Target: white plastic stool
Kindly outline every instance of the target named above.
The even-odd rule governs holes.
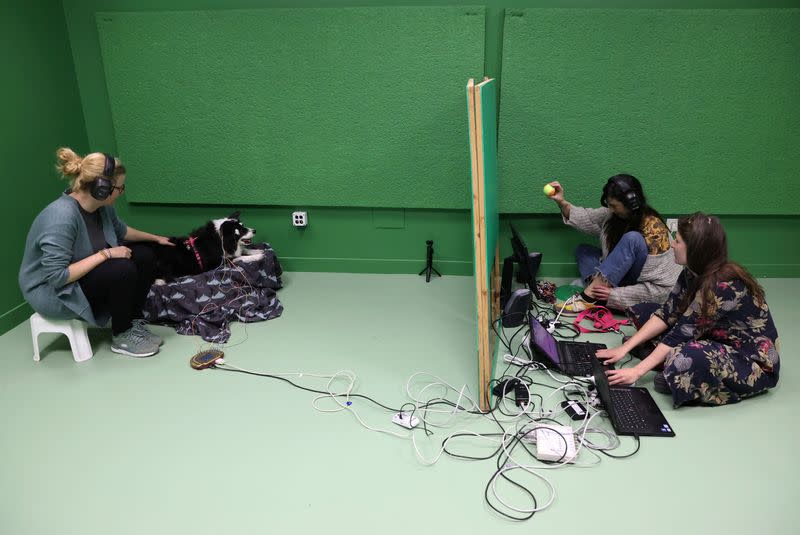
[[[38,338],[41,333],[63,333],[68,337],[72,351],[75,362],[82,362],[92,358],[93,353],[87,332],[87,323],[83,321],[74,319],[70,320],[63,320],[46,318],[35,312],[30,318],[30,323],[34,352],[33,359],[38,362],[40,359]]]

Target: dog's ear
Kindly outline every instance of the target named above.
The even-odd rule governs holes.
[[[234,233],[234,224],[230,223],[223,223],[220,229],[220,232],[222,240],[223,249],[226,255],[233,255],[238,247],[238,237]]]
[[[240,216],[240,211],[235,211],[228,216],[228,219],[239,220]]]

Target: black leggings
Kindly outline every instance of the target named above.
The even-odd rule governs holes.
[[[95,315],[111,313],[112,335],[117,335],[131,328],[133,319],[142,317],[142,310],[149,290],[154,280],[155,257],[150,245],[138,243],[125,244],[133,251],[130,259],[113,258],[105,261],[93,269],[79,280],[80,286],[88,300]]]

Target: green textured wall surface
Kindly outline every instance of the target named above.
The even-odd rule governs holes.
[[[55,152],[59,145],[69,145],[82,152],[87,146],[86,132],[61,4],[59,0],[48,0],[29,4],[4,2],[0,6],[0,54],[3,60],[3,73],[0,88],[0,160],[3,164],[2,182],[5,198],[1,212],[6,244],[4,258],[0,266],[0,332],[5,332],[32,313],[23,300],[16,280],[28,230],[35,216],[66,187],[54,170]]]
[[[467,208],[469,199],[462,180],[469,165],[462,137],[452,135],[463,127],[462,88],[464,78],[483,73],[485,11],[479,7],[285,9],[119,13],[97,13],[98,28],[119,153],[140,179],[128,189],[130,200],[140,202],[286,204],[436,208]]]
[[[563,181],[570,200],[579,205],[596,206],[604,180],[620,171],[640,176],[653,203],[662,212],[687,213],[699,209],[724,214],[799,214],[800,206],[800,10],[727,9],[723,10],[512,9],[506,12],[502,63],[503,79],[500,120],[501,211],[506,212],[547,212],[550,204],[540,193],[542,184],[555,178]]]

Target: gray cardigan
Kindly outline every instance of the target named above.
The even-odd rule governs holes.
[[[23,296],[35,311],[45,316],[61,319],[80,318],[94,325],[104,326],[109,320],[108,314],[96,317],[78,282],[67,283],[69,265],[85,258],[94,253],[86,226],[75,199],[65,193],[41,211],[33,222],[28,234],[18,280]],[[121,242],[127,231],[127,225],[119,219],[111,205],[98,208],[106,241],[112,248]]]
[[[666,299],[682,271],[683,267],[675,263],[674,252],[671,248],[666,252],[658,255],[649,255],[635,284],[627,286],[612,288],[608,302],[609,307],[617,309],[623,309],[639,303],[646,302],[663,303]],[[569,219],[563,218],[564,223],[586,233],[599,236],[604,258],[608,253],[605,240],[604,223],[613,215],[609,208],[597,208],[593,209],[571,206]]]

